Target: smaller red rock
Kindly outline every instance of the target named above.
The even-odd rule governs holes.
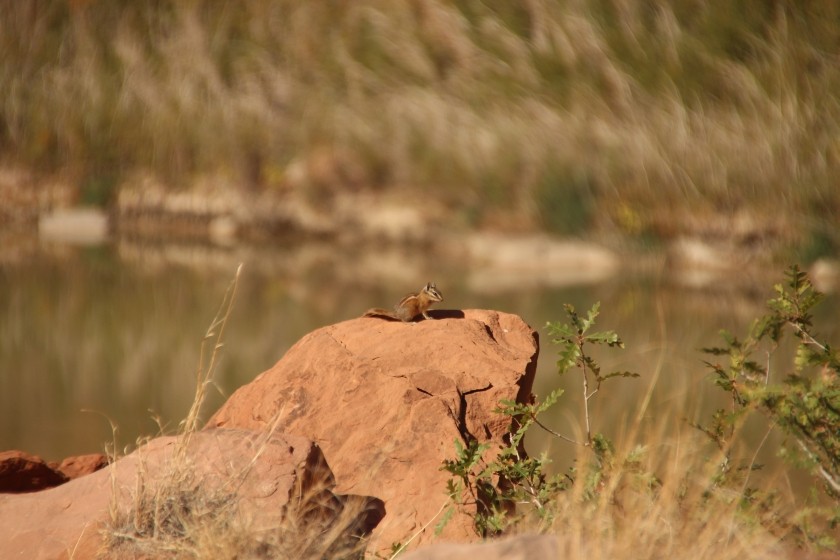
[[[66,476],[69,481],[95,472],[109,464],[107,456],[100,453],[81,455],[66,458],[58,465],[57,470]]]
[[[0,452],[0,493],[20,493],[33,492],[61,485],[68,480],[67,476],[51,467],[39,457],[16,450]]]

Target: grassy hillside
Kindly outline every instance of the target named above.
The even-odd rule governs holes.
[[[464,224],[514,229],[541,227],[560,233],[596,228],[617,233],[668,235],[686,228],[709,228],[717,217],[748,209],[759,235],[818,236],[828,247],[840,245],[828,224],[840,217],[840,190],[835,182],[840,161],[840,25],[840,5],[828,0],[789,2],[687,0],[497,1],[276,1],[162,0],[139,4],[123,0],[47,0],[39,2],[6,2],[0,22],[0,144],[6,163],[72,174],[86,199],[105,203],[126,176],[137,171],[153,174],[174,189],[202,176],[224,176],[230,183],[262,192],[302,188],[318,199],[338,190],[367,188],[419,190],[444,202]]]

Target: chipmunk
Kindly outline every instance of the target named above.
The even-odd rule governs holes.
[[[419,315],[421,315],[426,319],[431,319],[427,312],[430,306],[434,303],[443,301],[443,296],[437,289],[434,283],[427,283],[419,293],[410,294],[401,299],[394,307],[392,311],[380,308],[374,308],[370,309],[363,314],[364,317],[385,317],[405,322],[409,322]]]

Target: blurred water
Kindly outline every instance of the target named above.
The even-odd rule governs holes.
[[[655,265],[642,272],[623,271],[596,284],[545,286],[525,281],[520,289],[507,280],[497,287],[485,279],[476,284],[466,262],[415,261],[407,280],[398,255],[385,252],[353,254],[323,244],[271,249],[219,249],[197,246],[102,246],[94,248],[43,246],[17,262],[0,265],[0,449],[22,449],[53,461],[68,455],[101,451],[112,438],[111,423],[116,426],[118,447],[132,445],[138,437],[176,428],[193,399],[196,367],[202,338],[240,261],[245,263],[235,308],[228,326],[223,360],[215,376],[219,391],[211,392],[207,413],[219,405],[227,395],[275,363],[296,340],[317,327],[356,316],[369,307],[387,305],[432,279],[445,294],[444,308],[491,308],[519,314],[541,333],[541,354],[535,392],[541,396],[560,384],[568,390],[550,421],[554,428],[572,436],[580,430],[579,376],[558,377],[554,365],[556,353],[543,328],[547,320],[562,320],[564,302],[583,310],[600,300],[599,329],[616,329],[627,348],[596,353],[605,370],[633,370],[643,375],[637,380],[616,379],[593,399],[594,431],[618,433],[639,414],[640,403],[650,402],[643,415],[656,423],[657,412],[678,406],[677,420],[703,415],[722,400],[709,381],[698,348],[716,343],[720,327],[742,332],[750,320],[763,312],[763,305],[782,270],[767,273],[766,286],[723,280],[702,288],[690,288]],[[817,324],[829,340],[837,340],[840,313],[834,296],[822,305]],[[528,447],[571,453],[562,444],[544,437],[533,437]],[[370,262],[393,262],[375,273]]]

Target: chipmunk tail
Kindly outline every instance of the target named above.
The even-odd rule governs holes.
[[[395,316],[393,311],[381,308],[371,308],[364,313],[361,317],[377,317],[389,319],[394,320],[400,320]]]

